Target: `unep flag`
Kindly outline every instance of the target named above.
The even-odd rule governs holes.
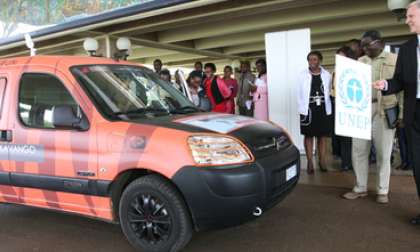
[[[335,73],[336,93],[335,104],[336,102],[335,119],[335,133],[339,135],[370,140],[371,138],[371,116],[372,94],[371,71],[371,66],[359,62],[336,54],[336,69]]]

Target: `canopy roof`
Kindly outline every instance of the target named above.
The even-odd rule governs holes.
[[[95,37],[99,39],[115,39],[122,36],[129,37],[133,45],[129,60],[151,65],[155,58],[161,58],[165,65],[174,66],[190,66],[195,60],[212,61],[218,64],[229,64],[235,59],[253,59],[265,56],[264,33],[303,28],[311,28],[312,48],[321,50],[324,55],[324,65],[332,65],[336,49],[351,38],[360,38],[364,31],[377,28],[388,42],[398,42],[406,40],[409,35],[408,26],[398,20],[387,8],[387,1],[381,0],[236,0],[201,0],[197,1],[179,0],[156,0],[145,3],[76,20],[40,30],[31,33],[39,53],[46,54],[67,54],[74,55],[85,54],[82,44],[85,37]],[[7,57],[29,54],[21,36],[0,40],[0,57]]]

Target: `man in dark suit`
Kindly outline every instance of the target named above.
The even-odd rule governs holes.
[[[384,95],[394,94],[402,90],[404,91],[404,104],[403,119],[407,132],[409,154],[411,154],[413,165],[413,171],[419,197],[420,199],[420,60],[420,51],[419,47],[420,35],[420,0],[416,0],[407,7],[407,16],[406,23],[409,27],[411,32],[416,33],[416,37],[408,41],[400,47],[395,73],[393,79],[377,81],[373,84],[375,88],[382,90]],[[420,215],[414,218],[410,221],[414,224],[420,225]]]

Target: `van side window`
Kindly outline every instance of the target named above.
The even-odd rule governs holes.
[[[0,118],[2,117],[3,103],[3,99],[4,101],[6,87],[7,81],[7,79],[3,77],[0,77]]]
[[[31,73],[29,74],[24,74],[20,82],[19,99],[19,116],[24,125],[35,128],[47,128],[51,129],[55,128],[52,119],[54,107],[60,105],[71,105],[76,112],[79,109],[77,104],[65,87],[56,77],[48,74]]]

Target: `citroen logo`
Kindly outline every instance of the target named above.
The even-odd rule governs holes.
[[[274,148],[279,149],[277,141],[275,137],[273,137],[272,139],[271,137],[271,142],[269,144],[257,147],[256,150],[259,151],[266,149]]]
[[[277,150],[278,152],[281,148],[281,144],[279,139],[275,138],[273,138],[273,140],[275,144]]]

